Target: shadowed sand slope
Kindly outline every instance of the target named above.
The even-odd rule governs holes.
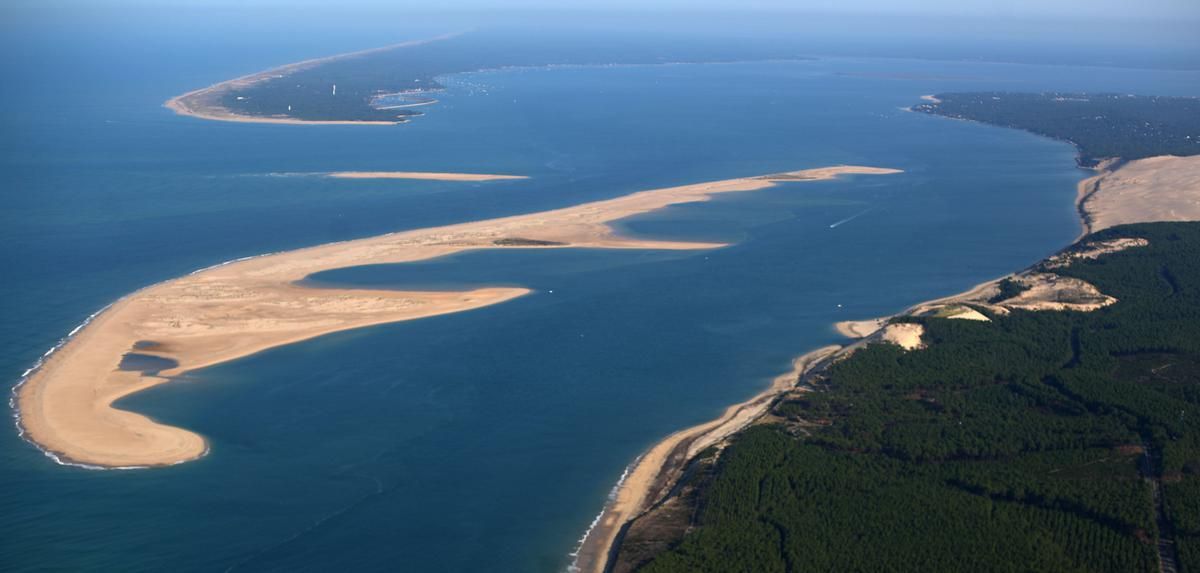
[[[830,179],[842,174],[890,174],[898,170],[850,166],[839,166],[760,177],[734,179],[653,190],[551,211],[410,231],[274,254],[225,264],[142,289],[117,301],[83,328],[24,381],[17,394],[22,427],[30,440],[64,460],[103,467],[164,466],[194,459],[208,451],[202,436],[111,406],[117,399],[168,381],[168,377],[257,353],[263,350],[345,330],[469,310],[510,300],[531,292],[523,288],[484,288],[459,292],[432,292],[315,288],[297,283],[313,273],[358,265],[398,263],[428,259],[472,249],[592,247],[663,249],[709,249],[721,244],[627,239],[615,235],[607,223],[675,204],[703,201],[719,193],[754,191],[785,181]],[[121,371],[122,356],[131,352],[172,360],[176,365],[160,372]]]

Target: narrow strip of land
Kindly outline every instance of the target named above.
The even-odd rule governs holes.
[[[355,179],[394,179],[480,182],[500,180],[509,180],[528,179],[528,176],[514,175],[434,172],[384,171],[342,171],[322,174],[332,178]]]
[[[280,346],[339,331],[463,311],[507,301],[531,292],[524,288],[484,288],[459,292],[432,292],[315,288],[299,282],[313,273],[352,266],[417,261],[474,249],[583,247],[657,249],[709,249],[722,244],[632,239],[615,235],[609,222],[681,203],[704,201],[716,194],[760,190],[778,182],[829,179],[844,174],[891,174],[898,170],[852,166],[841,166],[759,177],[742,178],[638,192],[613,199],[537,213],[390,234],[377,237],[325,245],[232,262],[142,289],[117,301],[78,332],[24,381],[17,394],[21,426],[30,440],[63,460],[105,467],[152,466],[174,464],[198,458],[207,451],[206,441],[198,434],[113,407],[115,401],[185,373]],[[122,358],[130,352],[172,361],[173,366],[154,373],[121,369]]]

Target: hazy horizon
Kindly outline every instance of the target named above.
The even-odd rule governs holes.
[[[677,1],[577,3],[567,8],[539,0],[500,4],[489,0],[462,0],[432,8],[425,5],[394,5],[371,0],[359,0],[333,8],[309,1],[259,0],[254,2],[210,1],[117,0],[95,3],[72,0],[34,2],[21,0],[0,8],[6,40],[15,44],[55,29],[78,31],[80,37],[126,42],[165,37],[173,41],[194,37],[208,42],[215,34],[237,35],[239,44],[271,46],[310,45],[305,39],[335,31],[354,38],[347,47],[364,48],[417,37],[470,29],[530,28],[551,40],[561,31],[584,30],[610,35],[635,34],[695,38],[714,42],[742,39],[786,44],[800,55],[957,59],[1158,68],[1200,69],[1200,3],[1177,0],[1155,0],[1132,7],[1116,0],[1055,2],[1051,7],[1027,0],[1011,2],[929,0],[900,8],[877,0],[785,2],[780,0],[762,0],[735,7],[726,1],[681,2]],[[321,46],[311,45],[313,55],[328,53]]]

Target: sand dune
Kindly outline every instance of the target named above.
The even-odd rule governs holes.
[[[1080,185],[1079,208],[1084,217],[1088,233],[1119,225],[1140,222],[1179,221],[1200,220],[1200,156],[1181,157],[1161,156],[1129,162],[1115,169],[1084,181]]]
[[[671,249],[709,249],[722,244],[628,239],[615,235],[607,223],[676,204],[703,201],[716,194],[758,190],[785,181],[828,179],[843,174],[888,174],[897,170],[843,166],[760,177],[735,179],[638,192],[618,198],[544,212],[397,233],[258,257],[214,267],[142,289],[119,300],[89,323],[25,380],[17,395],[22,427],[31,441],[68,461],[106,467],[169,465],[195,459],[208,451],[202,436],[111,406],[119,398],[168,381],[172,376],[333,332],[473,309],[510,300],[530,292],[523,288],[485,288],[461,292],[416,292],[315,288],[297,283],[315,272],[352,266],[417,261],[473,249],[589,247]],[[134,351],[175,361],[178,365],[155,375],[119,370],[122,355]]]

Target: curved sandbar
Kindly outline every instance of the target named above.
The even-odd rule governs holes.
[[[177,114],[219,121],[282,124],[313,125],[395,125],[404,121],[400,119],[393,121],[354,120],[304,120],[286,116],[256,116],[236,113],[220,105],[221,98],[226,92],[297,72],[340,59],[365,55],[378,52],[420,45],[454,37],[458,34],[449,34],[429,39],[404,42],[377,48],[306,60],[239,77],[186,93],[169,99],[163,105]]]
[[[850,166],[839,166],[758,177],[734,179],[639,192],[617,198],[537,213],[409,231],[274,254],[220,265],[149,287],[122,298],[91,321],[26,379],[16,394],[21,425],[30,440],[63,459],[97,466],[116,467],[169,465],[195,459],[207,452],[204,438],[190,431],[158,423],[144,416],[112,407],[115,400],[168,381],[171,376],[334,332],[473,309],[510,300],[531,291],[523,288],[485,288],[461,292],[425,292],[313,288],[297,282],[317,272],[352,266],[417,261],[473,249],[591,247],[613,248],[708,249],[721,244],[628,239],[616,236],[607,223],[676,204],[703,201],[715,194],[759,190],[783,181],[826,180],[842,174],[890,174],[898,170]],[[178,365],[155,374],[119,370],[123,355],[132,352],[173,360]]]
[[[528,176],[496,174],[482,174],[460,173],[388,171],[343,171],[322,174],[328,177],[350,179],[397,179],[484,182],[486,181],[528,179]]]

